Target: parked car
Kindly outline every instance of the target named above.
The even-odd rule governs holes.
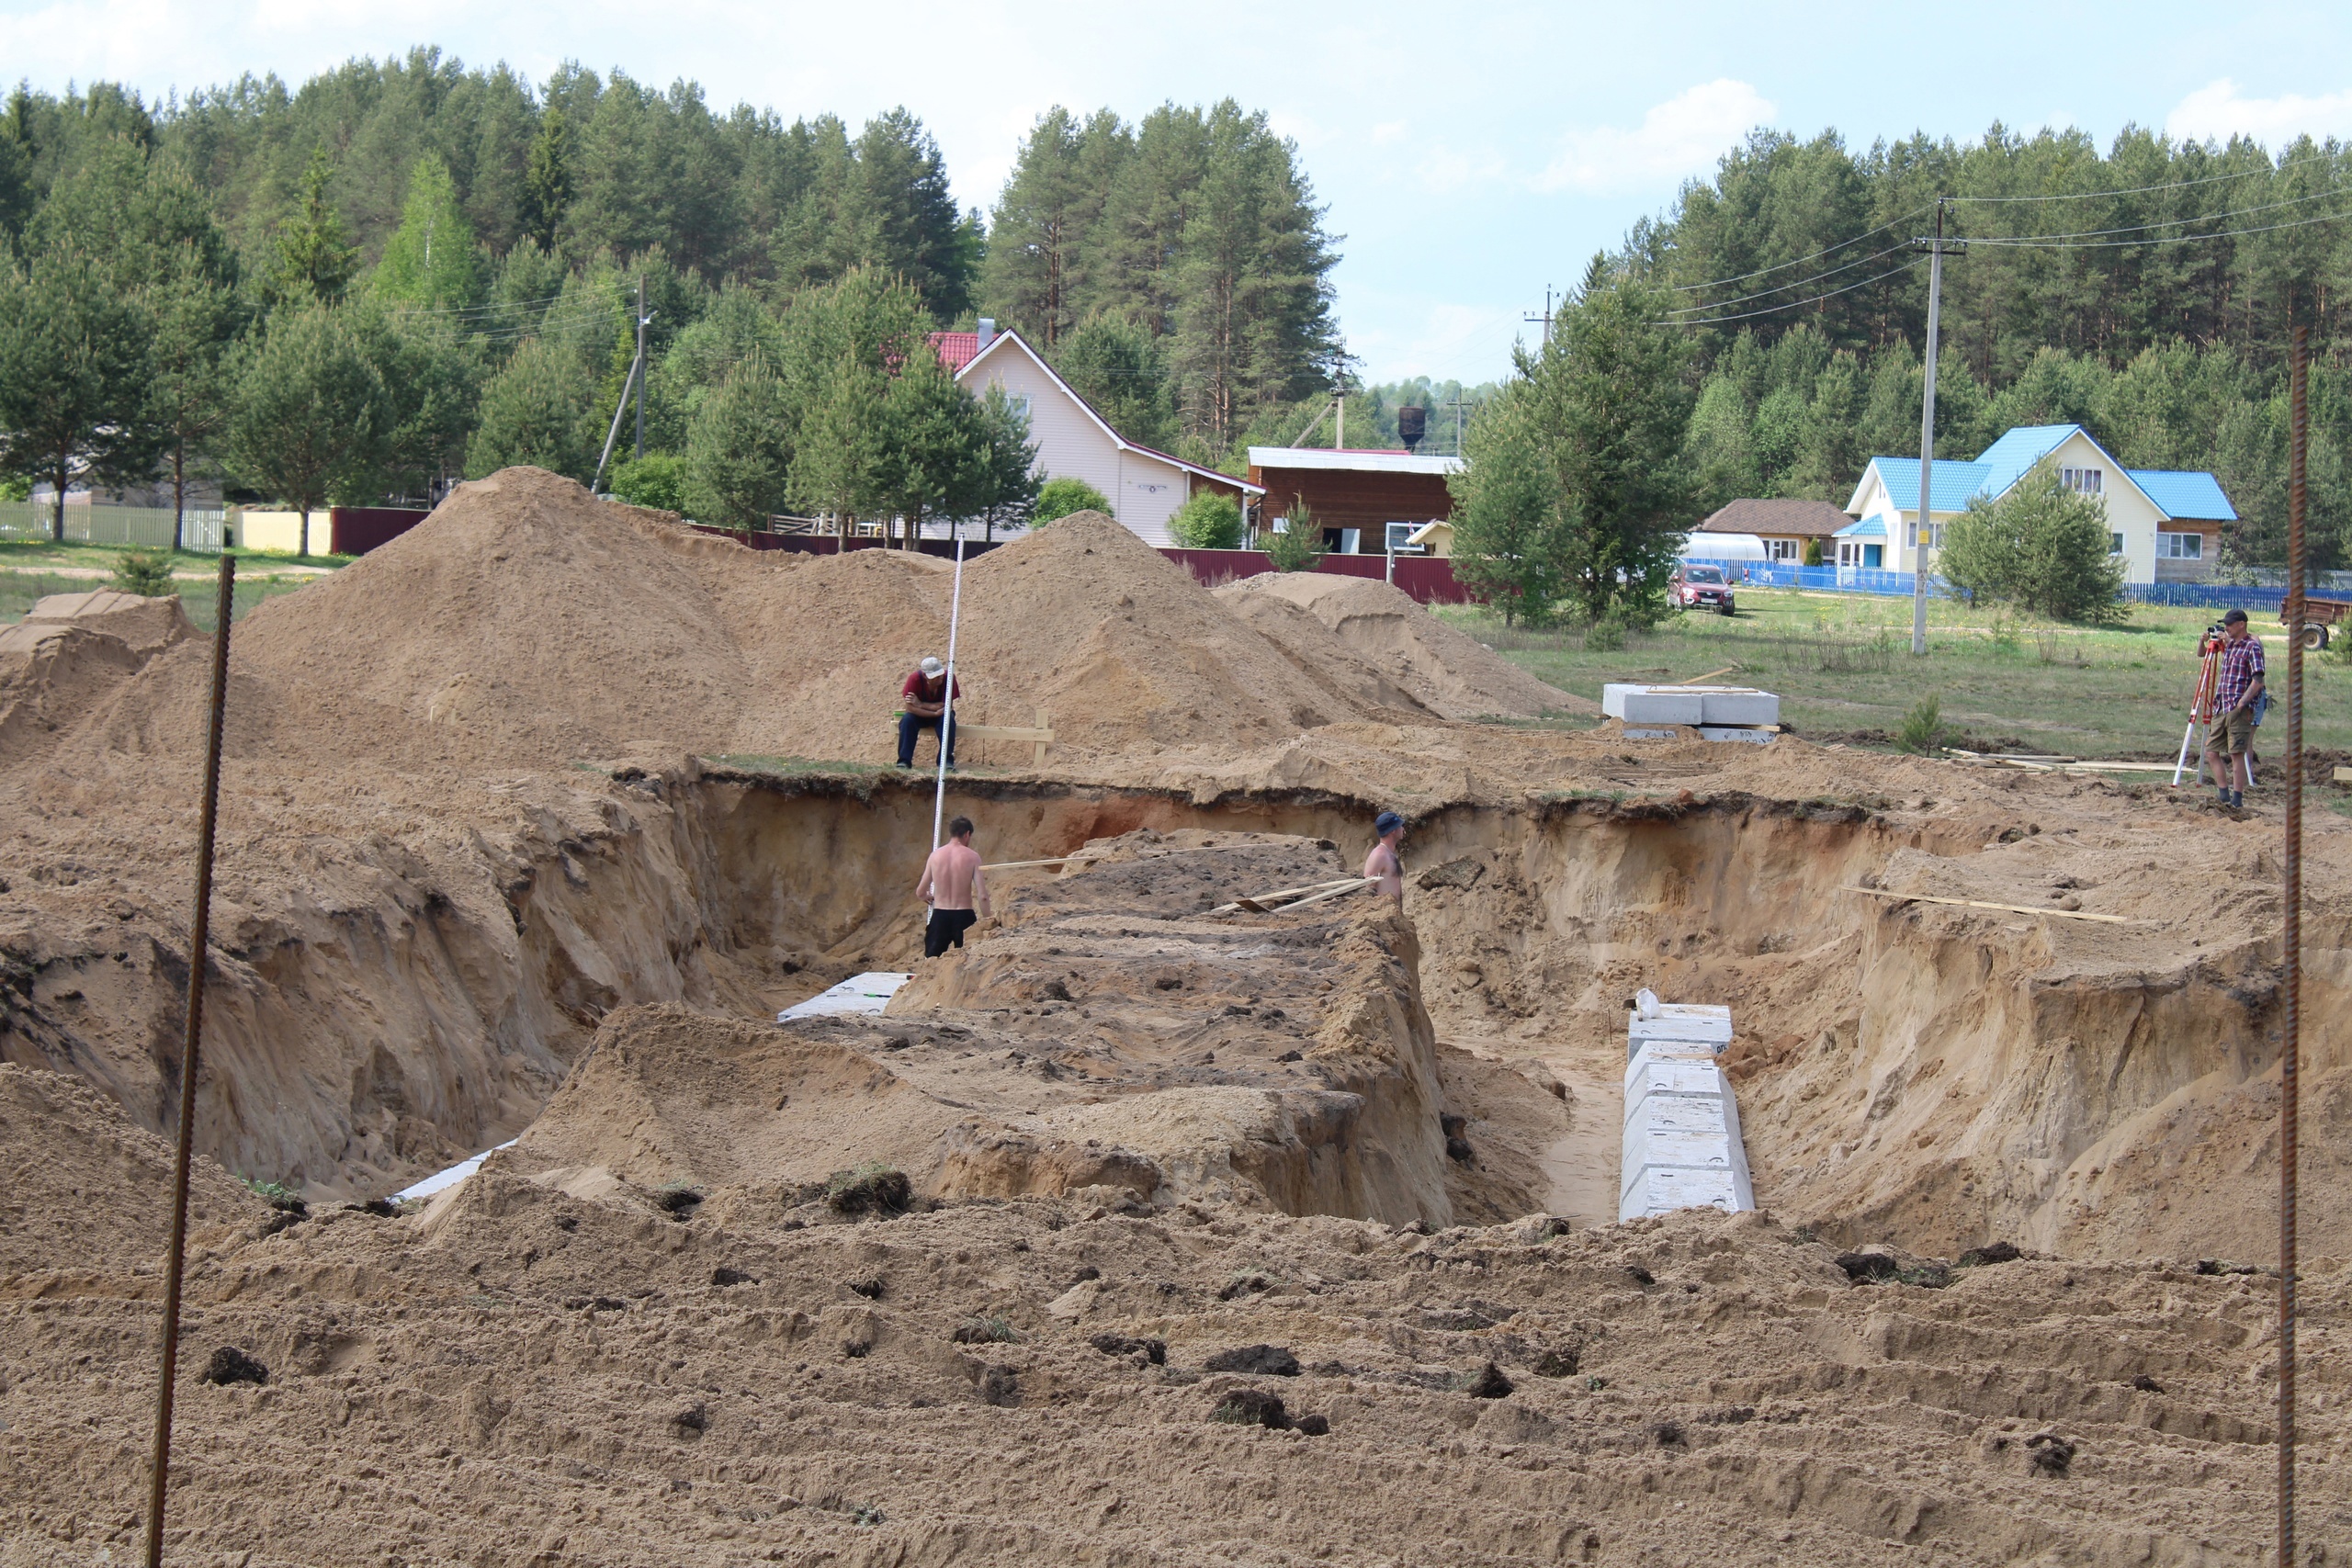
[[[1713,609],[1721,615],[1730,616],[1736,614],[1735,592],[1722,567],[1713,565],[1688,564],[1678,570],[1673,581],[1673,595],[1678,606],[1684,609]]]

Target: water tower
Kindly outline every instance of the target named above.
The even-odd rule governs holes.
[[[1416,452],[1425,436],[1427,412],[1424,406],[1407,404],[1397,408],[1397,425],[1400,439],[1408,452]]]

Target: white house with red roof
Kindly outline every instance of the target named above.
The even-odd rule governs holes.
[[[1042,478],[1069,477],[1081,479],[1110,499],[1114,517],[1154,547],[1173,545],[1168,521],[1191,495],[1204,490],[1222,490],[1247,504],[1265,492],[1261,487],[1141,446],[1122,436],[1013,330],[998,330],[993,321],[983,317],[976,333],[936,333],[929,339],[942,364],[978,396],[994,384],[1026,412],[1038,454],[1035,469]]]

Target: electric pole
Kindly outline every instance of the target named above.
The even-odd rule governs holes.
[[[1547,342],[1554,313],[1553,302],[1555,290],[1553,286],[1547,285],[1544,309],[1540,316],[1530,314],[1521,319],[1528,323],[1541,322],[1544,329],[1544,337]]]
[[[1923,657],[1927,651],[1927,603],[1928,553],[1932,536],[1930,502],[1934,436],[1937,364],[1939,355],[1940,280],[1944,254],[1964,253],[1965,241],[1947,241],[1943,235],[1945,199],[1939,197],[1936,204],[1936,235],[1915,240],[1914,248],[1926,250],[1930,257],[1929,296],[1927,323],[1917,525],[1914,537],[1914,609],[1912,654]]]
[[[637,288],[635,377],[636,387],[635,457],[641,462],[645,455],[645,381],[644,373],[646,328],[650,320],[645,310],[645,279],[641,274]]]

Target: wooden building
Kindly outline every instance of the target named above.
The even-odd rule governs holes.
[[[1286,532],[1289,515],[1303,504],[1322,537],[1319,547],[1337,553],[1383,554],[1392,546],[1404,549],[1411,535],[1431,521],[1450,519],[1453,504],[1446,479],[1462,466],[1455,457],[1418,456],[1401,450],[1249,447],[1249,482],[1265,490],[1259,520],[1261,532]]]

